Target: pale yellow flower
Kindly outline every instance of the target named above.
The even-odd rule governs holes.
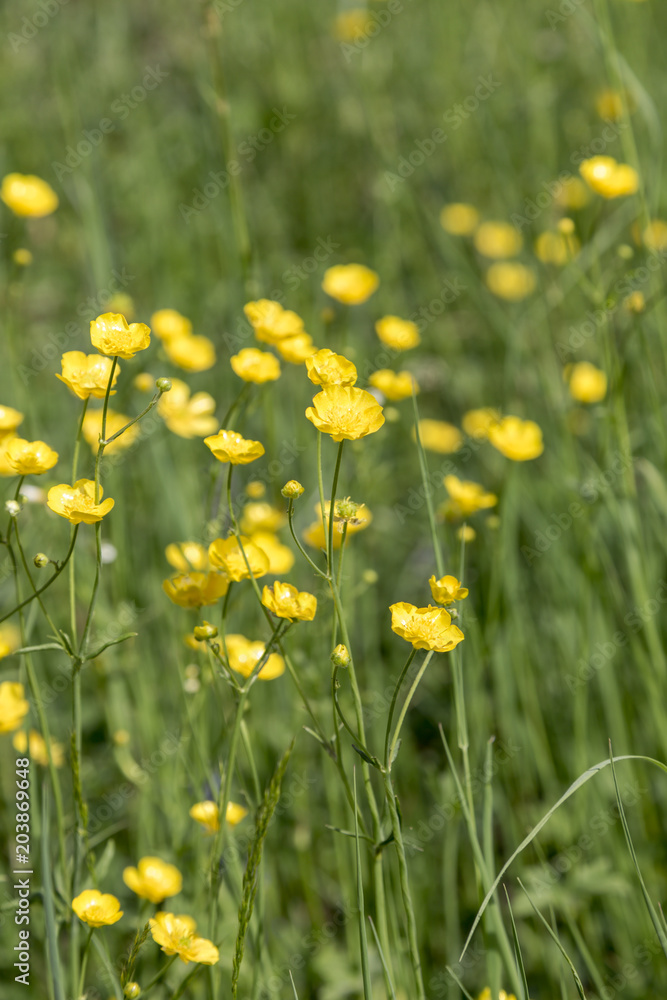
[[[378,337],[382,343],[395,350],[402,351],[417,347],[420,342],[420,335],[416,324],[410,320],[405,320],[393,315],[386,315],[375,323],[375,329]]]
[[[501,221],[488,221],[480,224],[474,233],[474,247],[485,257],[495,259],[503,259],[516,256],[522,248],[523,240],[520,232],[511,224]]]
[[[355,263],[336,265],[326,270],[322,283],[322,288],[329,296],[346,305],[354,305],[363,303],[375,292],[379,284],[379,278],[377,274],[366,266]]]
[[[164,420],[170,431],[183,438],[204,437],[215,433],[219,426],[219,422],[214,415],[216,404],[214,399],[206,392],[201,391],[191,395],[190,387],[181,380],[175,378],[170,380],[172,384],[171,390],[162,394],[157,404],[157,412]]]
[[[443,207],[440,214],[440,222],[445,231],[453,235],[467,236],[473,234],[479,223],[479,211],[473,206],[466,203],[451,203]]]

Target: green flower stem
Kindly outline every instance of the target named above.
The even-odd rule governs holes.
[[[31,594],[28,598],[24,599],[11,610],[0,617],[0,624],[17,612],[21,610],[35,599],[51,586],[63,570],[69,561],[73,553],[79,525],[76,525],[70,541],[70,545],[66,555],[62,563],[56,565],[56,570],[49,580],[43,585]],[[8,541],[4,539],[4,544],[8,546]]]
[[[167,389],[159,389],[144,410],[126,424],[110,437],[106,439],[103,430],[102,435],[103,440],[99,442],[104,448],[122,435],[132,426],[139,421],[155,407],[166,390]]]
[[[412,395],[414,418],[415,435],[423,487],[435,560],[438,577],[442,577],[444,573],[444,564],[440,540],[438,535],[434,510],[432,500],[426,459],[420,435],[419,424],[419,415],[415,390],[413,383]]]
[[[385,771],[384,780],[385,792],[398,859],[400,888],[406,917],[408,934],[408,948],[415,981],[417,1000],[426,1000],[417,937],[416,923],[409,884],[408,868],[396,798],[389,771]]]
[[[333,534],[335,518],[335,501],[344,444],[344,440],[340,440],[338,449],[332,484],[328,521],[328,531],[327,558],[329,574],[333,576],[334,571],[333,548]]]
[[[79,983],[77,996],[81,998],[84,994],[84,986],[86,969],[87,965],[90,946],[94,928],[90,926],[84,947],[81,963],[81,969],[78,982]]]
[[[433,651],[429,651],[422,664],[409,690],[399,716],[393,738],[389,747],[389,754],[387,760],[387,770],[391,769],[391,760],[394,755],[396,745],[398,741],[404,720],[415,693],[433,655]]]
[[[299,550],[311,567],[322,579],[328,579],[327,574],[321,570],[304,549],[294,530],[293,521],[293,499],[290,497],[288,508],[288,519],[290,531],[294,541]]]
[[[69,595],[71,643],[73,649],[76,645],[76,618],[75,557],[73,556],[69,565]],[[82,437],[83,425],[89,402],[89,396],[84,401],[78,426],[73,455],[71,484],[74,485],[77,479],[78,462]],[[71,525],[71,534],[75,533],[77,526]]]
[[[53,632],[56,641],[60,641],[59,636],[59,631],[50,616],[38,592],[31,575],[19,534],[18,522],[14,522],[14,532],[16,539],[16,543],[24,570],[34,596],[37,600],[41,610]]]
[[[336,581],[339,593],[341,593],[343,562],[344,564],[344,555],[347,537],[348,527],[348,522],[344,521],[342,530],[340,551]],[[331,645],[333,651],[337,644],[337,629],[338,625],[337,616],[334,615],[332,630],[332,640]]]
[[[392,723],[396,704],[401,686],[416,655],[417,649],[413,647],[402,670],[394,690],[389,711],[385,736],[384,755],[384,760],[385,768],[388,768],[389,762],[389,743]]]

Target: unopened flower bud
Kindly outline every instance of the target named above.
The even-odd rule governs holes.
[[[11,517],[17,517],[21,510],[21,504],[14,500],[8,500],[5,504],[5,508],[8,513]]]
[[[194,637],[199,641],[203,641],[215,638],[218,634],[218,629],[213,625],[205,621],[194,628]]]
[[[165,377],[161,377],[156,380],[155,385],[158,390],[162,393],[170,391],[172,387],[172,383],[170,379]]]
[[[137,982],[132,981],[125,984],[123,994],[126,1000],[137,1000],[141,994],[141,988]]]
[[[38,569],[42,569],[48,565],[50,561],[49,557],[45,554],[40,552],[35,555],[33,559],[33,563]]]
[[[281,491],[282,497],[294,499],[300,497],[304,492],[304,487],[297,480],[289,480],[284,486]]]
[[[350,654],[346,646],[342,644],[338,644],[335,648],[331,655],[331,661],[335,666],[344,668],[348,667],[351,659]]]

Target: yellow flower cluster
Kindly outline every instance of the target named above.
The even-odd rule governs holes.
[[[216,353],[213,343],[206,337],[193,334],[191,321],[174,309],[160,309],[151,316],[151,327],[161,341],[165,352],[172,363],[184,370],[196,373],[210,369],[216,363]]]

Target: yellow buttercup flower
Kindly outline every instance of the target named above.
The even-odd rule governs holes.
[[[491,266],[486,274],[486,284],[490,291],[497,296],[508,301],[521,301],[534,291],[536,284],[535,274],[523,264],[516,262],[499,262]]]
[[[544,449],[542,432],[540,428],[535,422],[510,415],[503,418],[489,429],[489,440],[493,446],[509,459],[516,461],[525,461],[539,457]]]
[[[99,503],[95,503],[95,486],[94,481],[86,479],[80,479],[73,485],[62,484],[52,487],[47,493],[47,506],[56,513],[67,519],[73,524],[83,523],[92,524],[100,520],[110,512],[114,505],[114,500],[109,498]],[[103,495],[103,490],[100,484],[99,489],[100,501]]]
[[[216,964],[219,960],[219,951],[211,941],[196,935],[196,924],[192,917],[164,912],[159,912],[149,920],[150,929],[153,939],[167,955],[177,955],[185,963],[192,961],[197,963],[211,965]]]
[[[463,439],[460,431],[453,425],[444,421],[429,419],[420,419],[419,424],[419,436],[424,449],[441,454],[447,454],[454,453],[462,447]],[[414,427],[412,433],[413,441],[415,438]]]
[[[286,523],[287,519],[285,513],[266,501],[248,503],[243,508],[240,523],[241,533],[249,535],[260,531],[267,532],[275,532]]]
[[[389,400],[393,402],[402,400],[412,396],[413,386],[415,393],[419,393],[419,388],[413,375],[407,371],[396,373],[389,369],[381,369],[371,374],[369,378],[369,385],[378,390]]]
[[[17,731],[12,740],[13,747],[20,754],[28,753],[31,760],[44,767],[48,766],[49,760],[46,743],[40,733],[31,729],[27,734],[24,729]],[[62,767],[65,759],[63,745],[51,739],[50,746],[52,760],[55,767]]]
[[[0,190],[0,197],[16,216],[38,218],[50,215],[58,208],[59,200],[55,192],[47,182],[35,175],[25,175],[18,173],[10,173],[3,178]]]
[[[266,487],[264,483],[259,480],[252,480],[246,484],[246,494],[253,499],[258,499],[264,496],[266,492]]]
[[[184,542],[180,543],[170,543],[165,550],[165,555],[170,565],[181,573],[187,573],[192,570],[199,571],[206,571],[209,567],[208,555],[206,547],[196,542]]]
[[[150,317],[150,325],[153,331],[162,341],[167,342],[176,339],[190,336],[192,333],[192,322],[186,317],[176,310],[170,308],[166,308],[157,311]]]
[[[256,338],[262,342],[276,345],[284,339],[304,335],[303,320],[293,311],[285,310],[281,304],[273,300],[263,299],[247,303],[244,307],[244,312],[253,327]]]
[[[576,401],[584,403],[597,403],[605,398],[607,391],[607,377],[604,372],[588,362],[581,362],[567,368],[565,374],[568,381],[570,394]]]
[[[582,162],[579,168],[580,174],[591,189],[606,199],[611,199],[635,193],[639,187],[639,177],[636,170],[628,164],[618,163],[612,156],[595,156]]]
[[[463,415],[462,422],[463,429],[467,435],[478,440],[482,440],[488,438],[488,431],[490,426],[501,418],[500,412],[494,408],[490,407],[484,407],[468,411]]]
[[[314,618],[317,607],[317,600],[315,596],[307,592],[300,592],[292,584],[276,581],[272,589],[267,586],[264,587],[262,595],[262,604],[278,617],[294,621],[310,621]]]
[[[189,811],[189,816],[202,825],[208,834],[212,834],[218,831],[220,827],[220,814],[217,804],[210,799],[194,804]],[[239,804],[229,801],[226,808],[226,823],[232,827],[238,824],[248,814],[248,810]]]
[[[215,347],[210,339],[204,336],[196,335],[177,337],[163,341],[164,350],[171,362],[185,371],[196,373],[206,371],[213,367],[216,361]]]
[[[11,732],[18,728],[31,707],[25,697],[25,692],[23,684],[17,682],[3,681],[0,685],[0,733]]]
[[[578,253],[580,249],[580,243],[576,235],[560,232],[547,231],[540,234],[535,241],[535,254],[541,262],[552,264],[556,266],[563,266],[572,260]]]
[[[62,374],[56,374],[56,378],[64,382],[71,391],[80,399],[87,399],[92,396],[100,399],[105,396],[113,363],[111,359],[105,356],[97,354],[88,355],[80,351],[67,351],[62,356]],[[120,365],[116,364],[113,377],[112,386],[115,386],[120,370]],[[115,394],[115,389],[111,388],[110,395]]]
[[[120,909],[120,902],[113,894],[104,894],[96,890],[85,890],[72,901],[72,909],[80,919],[91,927],[95,928],[114,924],[124,915]]]
[[[88,409],[84,417],[82,427],[82,435],[95,455],[99,449],[99,440],[102,430],[103,409]],[[114,454],[127,449],[136,441],[140,433],[140,426],[137,422],[128,427],[125,432],[105,447],[105,455]],[[107,408],[107,413],[105,433],[107,440],[128,424],[132,418]]]
[[[363,303],[375,292],[379,284],[379,278],[377,274],[366,266],[352,263],[345,265],[335,265],[325,271],[322,283],[322,288],[329,296],[346,305],[354,305]]]
[[[238,433],[232,430],[222,429],[215,435],[204,438],[204,442],[218,460],[224,463],[229,462],[233,464],[247,464],[261,457],[266,451],[260,442],[245,439]]]
[[[453,235],[467,236],[473,234],[479,223],[479,211],[473,206],[466,203],[451,203],[443,207],[440,214],[440,223],[445,231]]]
[[[496,505],[498,500],[497,496],[485,490],[483,486],[473,481],[461,480],[452,474],[444,477],[444,485],[448,492],[450,499],[445,506],[445,515],[451,517],[466,518],[482,509],[487,509]]]
[[[13,437],[7,444],[5,449],[8,463],[15,473],[22,476],[43,474],[55,466],[58,460],[59,454],[42,441],[28,441],[18,437]]]
[[[498,995],[498,1000],[516,1000],[516,996],[513,994],[509,994],[505,991],[501,989]],[[491,991],[489,987],[486,987],[478,996],[477,1000],[491,1000]]]
[[[163,589],[172,602],[184,608],[196,608],[215,604],[220,598],[226,594],[229,586],[229,580],[226,575],[215,572],[187,572],[163,581]]]
[[[626,297],[623,303],[624,307],[631,313],[638,314],[644,312],[646,305],[645,295],[640,291],[635,291]]]
[[[333,29],[335,37],[340,41],[347,42],[353,42],[365,36],[369,28],[374,24],[369,12],[366,8],[352,8],[352,9],[341,11],[337,16],[335,20]]]
[[[182,877],[180,872],[174,865],[164,862],[159,857],[145,856],[139,860],[137,867],[125,867],[122,875],[124,883],[139,897],[148,899],[153,903],[158,903],[181,892],[182,886]]]
[[[457,531],[457,539],[466,542],[472,542],[476,536],[476,530],[471,526],[466,524],[459,527]]]
[[[294,552],[281,542],[277,535],[268,531],[257,531],[250,534],[250,541],[262,550],[267,556],[269,560],[268,572],[273,575],[282,575],[288,573],[293,567],[295,560]]]
[[[284,361],[294,364],[302,364],[318,350],[314,344],[310,335],[305,332],[296,336],[284,338],[278,341],[274,345]]]
[[[642,241],[647,248],[655,252],[663,251],[667,249],[667,222],[660,219],[653,219],[643,231],[641,235]]]
[[[490,259],[503,259],[516,256],[522,248],[523,240],[520,232],[511,224],[501,221],[488,221],[480,224],[474,235],[474,245],[480,254]]]
[[[451,623],[451,616],[444,608],[429,606],[422,609],[403,601],[390,606],[392,617],[391,629],[398,635],[412,644],[415,649],[426,649],[436,652],[448,652],[464,639],[464,635],[459,628]]]
[[[249,579],[251,574],[255,579],[264,575],[269,571],[269,558],[263,550],[256,545],[246,536],[242,535],[238,537],[232,535],[226,539],[217,539],[210,544],[208,551],[209,559],[212,566],[222,569],[231,580],[237,582],[245,579]]]
[[[280,377],[281,371],[280,364],[277,358],[271,352],[264,352],[255,348],[246,348],[230,358],[230,364],[234,373],[245,381],[260,384],[276,380]]]
[[[558,188],[555,199],[557,204],[562,208],[569,210],[578,210],[586,206],[591,199],[590,191],[586,185],[580,178],[573,176],[567,176],[562,182],[558,182]]]
[[[339,386],[353,386],[357,379],[357,370],[354,364],[343,356],[325,348],[318,351],[305,361],[308,377],[312,383],[322,386],[334,385]]]
[[[375,323],[376,334],[382,343],[395,350],[402,351],[417,347],[420,342],[420,335],[416,324],[410,320],[405,320],[393,315],[386,315]]]
[[[439,579],[432,575],[429,580],[430,587],[433,599],[437,604],[446,606],[456,601],[465,599],[468,596],[469,590],[461,585],[460,581],[455,576],[447,575]]]
[[[191,396],[191,388],[181,380],[175,378],[170,380],[172,387],[170,391],[162,394],[157,404],[157,412],[164,420],[170,431],[183,438],[202,437],[213,434],[219,426],[219,422],[213,415],[216,408],[215,400],[206,392],[198,392]]]
[[[595,100],[595,107],[598,115],[601,119],[616,121],[622,117],[623,113],[623,95],[617,91],[609,89],[604,89],[597,94]]]
[[[314,397],[312,406],[306,409],[305,415],[321,433],[329,434],[334,441],[356,440],[378,431],[385,421],[382,408],[371,394],[359,388],[347,386],[326,386]]]
[[[266,647],[264,642],[248,640],[245,636],[237,634],[228,634],[225,640],[229,665],[231,669],[247,678],[251,675],[265,655]],[[276,653],[270,653],[260,671],[258,676],[261,681],[269,681],[279,677],[285,672],[285,663],[283,657]]]
[[[9,655],[21,646],[21,631],[17,626],[10,622],[6,622],[0,625],[0,659]]]
[[[11,407],[0,405],[0,441],[14,435],[16,428],[23,422],[24,415]]]
[[[90,323],[90,333],[92,345],[103,355],[116,356],[125,359],[131,359],[137,352],[148,348],[150,341],[150,328],[144,323],[133,323],[128,325],[126,318],[121,313],[106,313],[99,316]]]

